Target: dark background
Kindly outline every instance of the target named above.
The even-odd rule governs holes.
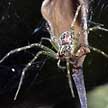
[[[35,48],[32,49],[28,50],[27,50],[17,54],[14,54],[4,61],[4,62],[0,64],[0,108],[39,108],[40,106],[43,108],[61,108],[59,107],[66,108],[66,107],[71,108],[77,106],[78,106],[78,96],[74,99],[72,98],[69,90],[67,81],[66,77],[66,73],[57,68],[55,60],[52,60],[43,56],[38,59],[30,68],[26,73],[26,75],[20,92],[16,101],[12,101],[15,93],[16,92],[20,77],[21,73],[21,71],[26,64],[30,61],[39,49]],[[47,37],[49,36],[44,26],[42,17],[40,11],[41,4],[43,0],[0,0],[0,58],[2,58],[6,53],[15,48],[17,48],[25,45],[29,45],[30,43],[39,42],[41,37]],[[108,59],[99,54],[95,52],[91,51],[91,53],[87,56],[83,66],[84,70],[84,74],[86,87],[87,91],[89,91],[98,86],[101,85],[107,84],[108,80]],[[91,3],[89,11],[89,19],[87,20],[91,20],[97,23],[101,23],[104,24],[105,28],[108,28],[108,2],[105,0],[95,0]],[[97,30],[98,31],[94,31],[89,34],[89,44],[100,49],[108,53],[108,33],[103,31]],[[37,33],[33,34],[33,32],[36,27],[41,29]],[[11,68],[15,68],[15,72],[12,72]],[[89,26],[94,26],[93,24],[89,23],[88,22]],[[50,47],[50,46],[47,42],[46,44]]]

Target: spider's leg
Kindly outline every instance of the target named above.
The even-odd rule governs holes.
[[[66,67],[65,66],[61,66],[60,62],[61,62],[60,58],[57,63],[58,68],[62,69],[66,69]]]
[[[75,70],[77,69],[74,70],[73,68],[73,75],[72,76],[77,90],[80,102],[81,106],[81,108],[87,108],[87,99],[85,87],[83,75],[83,71],[81,67],[80,69]]]
[[[104,26],[104,24],[99,23],[89,20],[87,22],[94,25]]]
[[[42,54],[47,55],[51,57],[52,57],[51,53],[49,52],[43,51],[39,51],[35,56],[25,67],[22,71],[21,77],[20,80],[18,87],[18,88],[15,95],[14,99],[15,101],[21,88],[21,84],[22,85],[25,74],[25,73],[28,69],[38,57]],[[55,54],[55,53],[54,52],[54,54]],[[53,54],[53,56],[54,56],[54,55]]]
[[[67,71],[68,83],[71,91],[72,97],[75,97],[72,84],[71,73],[70,71],[69,60],[66,61]]]
[[[15,53],[16,53],[29,49],[34,47],[38,47],[46,51],[50,51],[52,54],[52,56],[54,52],[55,53],[54,51],[47,47],[38,43],[34,43],[32,44],[31,44],[27,46],[22,47],[14,49],[15,50],[12,50],[5,55],[0,61],[1,64],[6,58],[7,58],[11,55]]]
[[[41,45],[43,41],[46,40],[50,42],[53,47],[54,47],[57,52],[59,48],[58,47],[54,42],[52,39],[44,37],[42,37],[40,43]],[[50,35],[51,35],[51,34],[50,33]]]
[[[79,12],[81,8],[81,6],[80,4],[77,8],[76,12],[71,25],[71,27],[72,29],[74,25],[78,16]]]
[[[44,40],[45,40],[50,42],[51,44],[51,39],[46,37],[42,37],[40,43],[41,45]]]
[[[104,28],[99,25],[92,27],[88,29],[88,33],[90,31],[100,30],[108,32],[108,29]]]
[[[103,51],[97,48],[90,46],[89,47],[90,49],[101,54],[105,57],[108,58],[108,54],[107,54]]]

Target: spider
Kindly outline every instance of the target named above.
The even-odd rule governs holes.
[[[15,53],[35,47],[38,47],[43,50],[41,50],[38,52],[37,53],[31,61],[23,68],[19,83],[16,93],[14,97],[14,100],[16,100],[19,92],[21,88],[25,74],[25,73],[28,69],[36,60],[39,56],[43,54],[44,55],[48,56],[56,60],[58,60],[57,62],[57,66],[61,69],[66,69],[67,71],[67,76],[70,89],[72,95],[74,98],[73,86],[72,88],[71,72],[70,68],[72,67],[72,69],[76,70],[80,68],[81,67],[77,66],[77,63],[80,58],[90,52],[89,48],[90,49],[102,54],[103,55],[108,58],[108,55],[102,51],[98,49],[88,45],[82,45],[82,47],[79,43],[79,38],[76,38],[75,34],[74,33],[74,25],[79,13],[80,9],[81,9],[81,5],[80,4],[77,8],[75,15],[70,28],[69,30],[64,32],[60,34],[59,39],[56,38],[50,30],[49,29],[50,37],[51,38],[41,38],[41,42],[39,43],[34,43],[23,47],[17,48],[13,50],[12,50],[5,55],[0,61],[1,64],[6,58]],[[56,50],[53,50],[44,45],[42,45],[42,41],[45,40],[49,41],[54,48]],[[98,26],[91,28],[86,31],[91,31],[97,29],[102,29],[100,30],[108,31],[108,30],[101,27],[101,26]],[[64,65],[63,67],[61,64],[62,61],[66,63],[65,67]],[[77,34],[80,36],[80,33]],[[86,49],[87,47],[88,49],[88,50]]]

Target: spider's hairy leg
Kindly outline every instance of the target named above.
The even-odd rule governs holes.
[[[81,8],[81,6],[80,4],[77,8],[76,12],[71,25],[71,27],[72,29],[74,25],[78,16],[79,12]]]
[[[55,59],[56,59],[56,55],[55,57],[56,53],[53,54],[49,52],[45,51],[39,51],[35,56],[25,67],[22,71],[21,77],[19,83],[17,90],[15,95],[14,100],[16,100],[19,92],[21,88],[21,84],[22,85],[25,74],[25,73],[28,69],[39,56],[43,54],[54,58]]]
[[[52,39],[44,37],[42,37],[40,43],[41,45],[44,40],[49,41],[56,51],[58,51],[59,48],[58,47],[54,42]]]
[[[61,66],[60,62],[61,62],[60,58],[57,63],[58,68],[62,69],[66,69],[66,67],[65,66]]]
[[[67,70],[67,74],[69,86],[71,91],[72,97],[75,97],[73,89],[71,76],[70,67],[69,60],[66,61]]]
[[[51,43],[51,39],[46,37],[42,37],[40,43],[41,45],[44,40],[45,40]]]
[[[12,50],[5,55],[0,61],[1,64],[6,58],[7,58],[11,55],[15,53],[16,53],[29,49],[34,47],[38,47],[46,51],[50,51],[48,52],[52,53],[52,56],[55,52],[54,51],[47,47],[38,43],[34,43],[23,47],[17,48],[13,50]]]
[[[107,54],[103,51],[97,48],[90,46],[88,46],[90,49],[96,52],[101,54],[105,57],[108,58],[108,54]]]
[[[88,29],[88,32],[98,30],[100,30],[108,32],[108,29],[104,28],[99,25],[92,27]]]
[[[98,23],[90,20],[86,21],[90,24],[101,26],[104,26],[104,24]]]

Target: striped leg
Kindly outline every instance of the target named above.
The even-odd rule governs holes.
[[[14,100],[16,100],[19,92],[21,88],[21,84],[22,85],[25,74],[25,73],[28,69],[33,63],[41,54],[51,56],[49,57],[54,57],[55,56],[55,52],[53,56],[52,56],[50,52],[43,51],[39,51],[35,56],[25,67],[22,71],[21,77],[19,83],[17,90],[15,95]]]

